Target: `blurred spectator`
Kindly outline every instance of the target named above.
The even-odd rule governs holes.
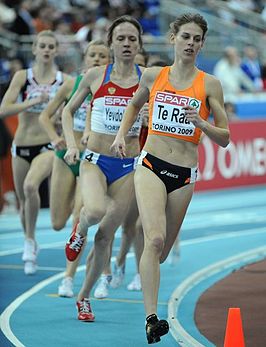
[[[214,75],[219,79],[221,83],[223,88],[224,98],[225,102],[230,102],[234,103],[238,95],[243,92],[243,87],[248,91],[252,92],[256,90],[252,82],[246,75],[241,68],[240,65],[241,60],[237,51],[236,47],[226,47],[224,53],[224,57],[219,60],[214,67]]]
[[[22,59],[19,56],[15,57],[17,56],[10,58],[9,61],[10,78],[10,80],[11,80],[15,73],[20,70],[23,69],[25,64],[24,63]]]
[[[23,68],[24,64],[23,60],[19,57],[14,57],[8,58],[1,49],[0,52],[0,102],[1,102],[3,95],[4,95],[12,77],[17,70]]]
[[[264,0],[264,5],[262,6],[261,17],[266,23],[266,3]]]
[[[158,19],[159,12],[159,8],[155,6],[150,6],[152,7],[147,8],[143,14],[141,18],[139,18],[139,21],[142,26],[144,35],[145,34],[150,34],[154,36],[158,36],[160,35],[159,18]]]
[[[0,90],[0,103],[5,91],[7,86],[10,80],[10,75],[9,62],[6,56],[5,55],[3,50],[0,50]]]
[[[262,76],[263,90],[266,91],[266,62],[262,65],[261,74]]]
[[[56,9],[63,13],[64,12],[66,12],[71,11],[72,5],[70,4],[71,0],[59,0],[61,1],[55,0],[48,0],[46,2],[54,7],[58,8]]]
[[[16,18],[16,14],[14,10],[15,9],[10,8],[4,4],[2,0],[0,0],[0,25],[3,24],[8,24],[12,23],[15,19]]]
[[[217,4],[216,0],[206,0],[206,6],[209,10],[210,8],[210,12],[216,14],[225,21],[231,24],[233,24],[235,21],[235,17],[231,10],[230,9],[225,7],[221,7],[217,6]]]
[[[249,45],[245,47],[243,53],[244,55],[242,59],[241,66],[242,69],[250,79],[253,83],[256,89],[259,91],[263,89],[263,86],[261,74],[261,69],[260,62],[259,62],[257,49],[253,46]]]
[[[251,0],[230,0],[228,1],[227,2],[230,9],[241,11],[245,11],[249,10],[250,11],[254,11],[256,8],[255,3]]]
[[[81,8],[74,8],[70,11],[72,12],[65,12],[64,15],[66,17],[70,16],[71,18],[71,23],[72,31],[74,34],[86,23],[85,19],[87,16],[86,17],[86,12]]]
[[[16,18],[15,19],[9,27],[9,30],[19,35],[31,35],[35,34],[35,30],[34,21],[30,12],[31,8],[31,1],[29,0],[24,0],[20,1],[17,1],[17,3],[14,8],[16,14]]]
[[[77,31],[75,35],[76,41],[80,43],[83,49],[85,49],[86,45],[86,43],[91,41],[92,39],[92,33],[94,29],[96,19],[96,15],[93,11],[92,13],[86,13],[86,15],[85,24]]]
[[[112,22],[108,19],[104,17],[100,17],[102,18],[97,19],[94,26],[92,33],[92,40],[96,40],[100,39],[106,41],[107,37],[106,36],[108,29],[111,23]]]
[[[34,23],[35,31],[38,33],[44,30],[53,30],[54,22],[58,19],[60,15],[53,6],[49,5],[43,5],[39,7],[37,14],[33,21]]]
[[[92,12],[92,13],[88,14],[87,19],[87,23],[80,28],[75,35],[76,39],[76,41],[80,43],[82,50],[83,51],[86,47],[89,41],[96,40],[100,39],[106,41],[107,37],[106,38],[107,31],[111,23],[109,19],[105,17],[101,17],[96,20],[96,14]]]
[[[71,35],[73,34],[72,30],[71,23],[67,21],[67,20],[62,17],[61,17],[57,19],[56,19],[53,24],[54,30],[56,34],[61,35]]]
[[[60,43],[57,56],[55,60],[60,70],[64,72],[73,76],[76,75],[82,60],[82,54],[79,45],[73,40],[71,24],[65,17],[60,17],[59,19],[55,20],[54,25],[54,32],[55,32],[59,42]]]

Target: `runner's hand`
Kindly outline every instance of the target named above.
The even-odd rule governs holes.
[[[80,143],[84,146],[86,146],[88,141],[89,135],[89,133],[83,133],[82,138],[81,137]]]
[[[52,144],[56,151],[57,150],[62,150],[66,148],[66,144],[64,138],[60,137],[57,138],[52,141]]]
[[[49,95],[47,93],[43,93],[43,91],[40,96],[35,99],[38,99],[38,103],[42,103],[50,101],[49,100]]]
[[[64,157],[64,161],[65,160],[67,164],[71,165],[75,165],[80,159],[79,156],[79,149],[76,147],[72,147],[68,149]]]
[[[182,107],[182,111],[183,109],[185,112],[185,116],[188,121],[193,123],[195,127],[201,128],[200,127],[200,126],[204,121],[200,116],[196,108],[193,107],[189,105]]]
[[[123,137],[116,137],[113,143],[110,148],[111,152],[122,159],[125,157],[126,157],[125,145],[125,141]]]

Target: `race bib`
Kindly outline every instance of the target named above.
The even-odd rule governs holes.
[[[118,132],[124,113],[126,107],[129,103],[132,97],[109,96],[104,96],[104,124],[106,133],[116,134]],[[137,119],[133,125],[130,129],[128,133],[129,136],[138,136],[141,126],[142,120],[140,115],[138,115]]]
[[[152,130],[168,134],[172,134],[186,136],[194,136],[195,128],[194,124],[188,121],[185,116],[185,112],[182,108],[185,106],[189,105],[195,108],[199,112],[201,101],[187,96],[179,95],[166,92],[157,92],[155,96],[154,103],[152,119]]]
[[[85,128],[86,123],[87,111],[88,104],[87,102],[83,102],[82,104],[75,113],[73,119],[74,126],[73,127],[74,130],[79,132],[83,132]]]

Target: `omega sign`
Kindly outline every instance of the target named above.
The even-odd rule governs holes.
[[[266,122],[239,122],[230,124],[231,139],[230,144],[225,148],[220,147],[215,144],[205,135],[201,144],[199,146],[199,170],[198,181],[196,184],[196,190],[203,190],[223,188],[238,186],[260,184],[266,184]]]

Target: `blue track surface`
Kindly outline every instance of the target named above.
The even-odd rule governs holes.
[[[138,347],[147,346],[144,328],[144,312],[141,292],[128,292],[125,285],[132,279],[135,272],[135,263],[133,254],[128,255],[126,270],[126,279],[124,285],[117,289],[110,289],[110,298],[103,300],[92,300],[92,306],[96,316],[96,323],[81,323],[76,318],[75,299],[66,299],[57,297],[57,289],[63,275],[65,263],[64,252],[64,244],[70,232],[70,221],[64,231],[57,233],[51,229],[49,211],[42,209],[38,221],[37,240],[41,248],[38,260],[39,270],[35,276],[24,276],[21,258],[23,237],[18,216],[12,215],[0,215],[0,276],[1,280],[0,293],[1,327],[3,331],[0,336],[0,347],[21,346],[32,347],[47,346],[54,347],[99,346],[122,347],[127,346]],[[254,250],[266,245],[266,185],[255,188],[248,188],[195,194],[182,229],[181,238],[181,258],[175,266],[166,263],[162,265],[161,284],[159,296],[159,317],[168,319],[168,302],[177,287],[190,280],[189,288],[184,292],[177,309],[177,317],[170,317],[174,323],[170,333],[157,346],[164,347],[178,346],[178,341],[183,345],[174,328],[177,321],[190,336],[206,347],[213,346],[198,331],[194,321],[194,311],[197,300],[202,293],[214,283],[246,262],[250,262],[251,258],[244,258],[217,269],[213,274],[201,276],[194,281],[195,274],[219,262],[224,261],[245,252],[254,251],[253,260],[266,256],[263,252],[256,253]],[[75,292],[77,293],[83,281],[85,254],[75,280]],[[114,249],[114,256],[119,246],[121,232],[117,231]],[[90,240],[94,237],[95,229],[91,229],[89,234]],[[91,242],[86,247],[90,248]]]

